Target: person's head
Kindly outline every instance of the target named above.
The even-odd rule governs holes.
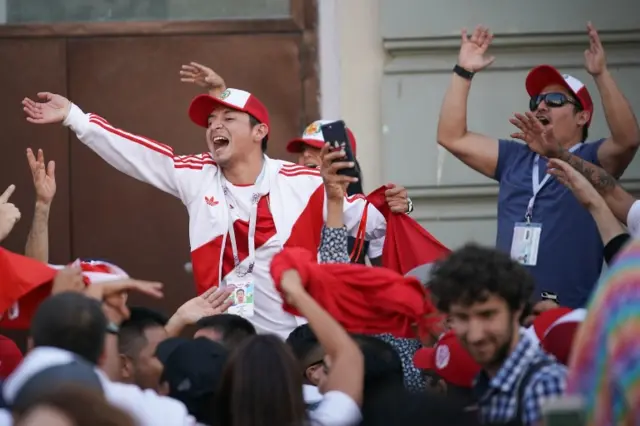
[[[184,403],[190,413],[202,424],[214,424],[215,402],[215,395],[221,380],[222,372],[228,357],[228,350],[220,344],[205,338],[197,338],[192,340],[179,338],[170,338],[159,344],[156,353],[164,368],[161,380],[167,384],[169,389],[168,395],[173,398]]]
[[[306,408],[302,392],[302,377],[298,369],[296,360],[289,347],[278,337],[271,335],[256,335],[246,340],[231,354],[223,373],[222,381],[217,394],[216,407],[219,417],[219,424],[252,426],[265,425],[300,425],[307,421]]]
[[[194,333],[194,338],[204,337],[213,341],[220,343],[229,350],[233,350],[245,340],[250,337],[256,335],[256,331],[253,325],[247,320],[239,315],[229,314],[220,314],[202,318],[197,323],[198,330]]]
[[[450,326],[462,344],[479,365],[488,369],[499,367],[517,343],[520,318],[525,305],[532,295],[534,285],[533,278],[525,268],[512,259],[506,254],[494,249],[482,247],[475,244],[468,244],[436,263],[431,271],[430,290],[439,310],[450,316]]]
[[[227,89],[217,97],[206,95],[199,95],[192,102],[189,108],[189,116],[194,123],[206,128],[206,142],[214,160],[220,167],[227,167],[239,162],[243,163],[249,161],[260,159],[267,148],[269,129],[269,118],[267,109],[257,97],[245,91],[237,89]]]
[[[146,307],[132,307],[130,317],[121,324],[118,343],[121,369],[120,377],[123,382],[135,384],[144,389],[157,389],[161,371],[161,367],[154,355],[158,344],[167,338],[165,327],[168,319],[162,314]]]
[[[326,373],[324,367],[324,358],[325,352],[308,324],[304,324],[295,328],[287,337],[286,342],[292,350],[300,365],[303,378],[306,384],[317,386],[326,379]]]
[[[367,396],[375,394],[381,389],[400,388],[404,387],[404,372],[401,359],[397,351],[388,343],[374,336],[357,334],[352,337],[362,352],[364,359],[364,400],[366,405]],[[325,363],[330,373],[331,370],[331,359],[325,356]],[[323,384],[319,387],[322,392],[326,391]]]
[[[319,168],[321,165],[320,151],[326,142],[323,136],[321,127],[325,124],[333,122],[335,120],[317,120],[307,126],[301,137],[290,140],[287,144],[286,150],[293,154],[297,154],[297,163],[303,166],[315,168]],[[349,128],[347,128],[347,136],[351,145],[354,156],[356,156],[356,141],[355,137]]]
[[[80,356],[93,364],[97,365],[103,352],[107,326],[107,320],[98,301],[87,297],[79,293],[71,292],[64,292],[52,296],[43,301],[37,309],[31,323],[30,336],[34,347],[53,347],[66,350]]]
[[[244,301],[245,293],[243,289],[237,289],[236,292],[236,299],[237,303],[244,303]]]
[[[105,426],[133,426],[135,423],[129,415],[108,403],[102,394],[96,391],[88,390],[86,388],[71,385],[49,392],[45,392],[36,400],[24,407],[19,407],[14,410],[14,425],[19,426],[35,426],[39,425],[56,426],[82,426],[86,425]]]
[[[532,69],[526,79],[526,90],[531,98],[529,108],[540,120],[546,128],[551,129],[551,134],[561,145],[567,148],[578,142],[584,142],[588,136],[588,130],[593,113],[593,102],[585,85],[576,78],[566,74],[562,75],[559,71],[549,65],[542,65]]]

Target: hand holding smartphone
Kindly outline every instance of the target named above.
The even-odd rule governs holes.
[[[354,162],[354,167],[340,169],[337,173],[343,175],[354,177],[359,177],[360,172],[355,161],[355,157],[351,143],[349,139],[344,121],[340,120],[322,125],[321,128],[324,140],[331,144],[331,150],[338,150],[343,149],[346,155],[345,157],[335,161],[346,162]]]

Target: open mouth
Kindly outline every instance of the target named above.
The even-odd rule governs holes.
[[[319,166],[314,163],[305,163],[305,166],[311,168],[315,168],[313,169],[319,168],[317,167]]]
[[[213,148],[214,152],[218,152],[217,151],[226,147],[229,145],[229,139],[223,136],[217,136],[213,138]]]
[[[548,126],[546,125],[550,124],[550,120],[545,116],[537,116],[536,118],[540,121],[543,126]]]

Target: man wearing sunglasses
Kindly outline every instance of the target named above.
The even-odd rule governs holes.
[[[522,140],[525,144],[510,140],[500,140],[468,131],[466,115],[467,101],[473,76],[493,62],[494,58],[485,55],[493,37],[486,28],[478,27],[469,38],[463,30],[460,53],[441,110],[438,128],[438,143],[473,169],[499,182],[497,247],[509,253],[528,268],[535,278],[537,301],[543,292],[555,294],[565,307],[578,308],[585,304],[602,269],[603,246],[593,219],[566,188],[552,176],[547,175],[547,159],[563,151],[600,166],[614,176],[620,177],[633,158],[640,143],[640,132],[631,108],[608,71],[603,48],[595,28],[589,23],[587,27],[590,45],[585,52],[585,68],[593,77],[600,94],[611,136],[592,143],[586,143],[593,112],[593,101],[586,86],[574,77],[561,73],[551,66],[544,65],[533,68],[526,78],[525,87],[530,99],[528,112],[516,115],[509,121],[519,129],[510,137]]]

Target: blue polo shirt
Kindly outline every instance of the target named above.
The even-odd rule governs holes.
[[[526,266],[535,277],[536,287],[533,300],[539,300],[541,292],[546,291],[557,294],[562,305],[572,308],[584,307],[600,275],[603,261],[603,244],[594,220],[590,214],[577,200],[570,190],[555,179],[551,177],[538,193],[533,210],[532,222],[542,224],[541,238],[536,266]],[[535,154],[524,144],[510,140],[499,140],[499,156],[495,179],[499,182],[497,248],[510,254],[515,223],[524,222],[528,203],[533,194],[532,175]],[[581,144],[573,154],[599,166],[597,152],[604,139],[597,142]],[[546,175],[547,159],[541,158],[539,162],[539,182]]]

